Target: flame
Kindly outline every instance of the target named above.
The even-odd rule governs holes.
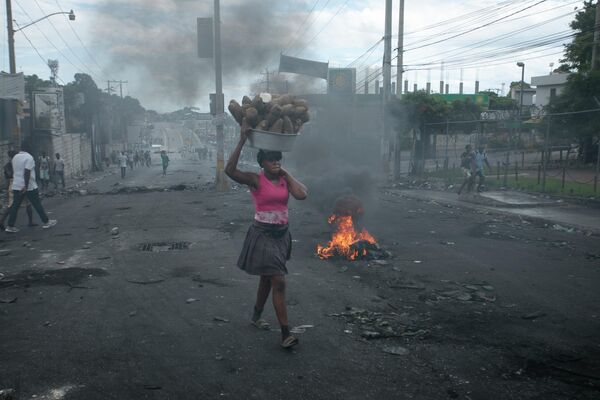
[[[342,256],[350,260],[354,260],[359,257],[363,257],[367,255],[367,249],[360,249],[359,251],[360,246],[352,246],[361,241],[365,241],[371,244],[377,244],[376,239],[364,228],[358,233],[354,226],[354,222],[351,216],[342,216],[333,214],[328,219],[328,223],[337,225],[337,229],[333,234],[330,242],[326,246],[322,245],[317,245],[317,254],[322,259],[326,259],[335,256]]]

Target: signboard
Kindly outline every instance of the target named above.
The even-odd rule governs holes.
[[[444,100],[449,103],[456,101],[464,101],[469,99],[475,104],[479,106],[485,107],[489,107],[489,95],[479,94],[435,94],[434,96],[440,97]]]
[[[43,130],[62,131],[64,120],[63,113],[62,94],[57,92],[33,92],[33,128],[39,130]]]
[[[328,86],[328,93],[333,94],[346,94],[350,95],[355,93],[356,79],[356,70],[352,68],[333,68],[329,69]]]
[[[213,18],[197,18],[198,56],[200,58],[213,58],[214,54],[214,33]]]
[[[328,75],[328,63],[319,62],[292,57],[281,54],[280,59],[279,72],[284,72],[293,73],[311,76],[324,79],[327,79]]]

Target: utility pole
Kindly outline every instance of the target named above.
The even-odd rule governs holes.
[[[397,84],[396,82],[397,92],[396,94],[399,99],[402,94],[402,89],[403,61],[403,46],[404,24],[404,0],[400,0],[399,11],[398,39],[398,44],[397,75]]]
[[[11,75],[16,73],[15,47],[14,49],[14,35],[13,24],[12,11],[11,0],[6,0],[7,25],[8,37],[9,58],[10,70]]]
[[[383,160],[382,164],[384,169],[384,173],[388,175],[390,171],[390,164],[392,160],[392,152],[390,126],[388,119],[387,104],[390,99],[391,87],[391,58],[392,47],[391,43],[392,39],[392,0],[386,0],[385,9],[385,23],[384,46],[383,69],[383,83],[381,103],[382,110],[383,130],[382,145],[383,153]]]
[[[216,83],[216,103],[215,105],[216,117],[217,161],[216,170],[216,180],[215,180],[217,191],[225,192],[229,189],[228,182],[224,172],[224,139],[223,124],[224,110],[222,84],[222,70],[221,47],[220,12],[220,0],[214,0],[214,56]]]
[[[591,70],[595,70],[600,68],[600,63],[598,59],[600,55],[599,53],[600,51],[599,46],[600,48],[600,0],[598,0],[596,6],[595,22],[594,37],[594,41],[592,51],[592,55]]]
[[[383,93],[384,103],[388,101],[390,96],[391,88],[391,46],[392,34],[391,30],[392,18],[392,0],[386,0],[385,28],[384,45],[383,75]]]
[[[266,83],[266,92],[270,93],[270,76],[273,75],[274,77],[275,72],[273,71],[270,72],[268,68],[265,68],[265,72],[264,72],[260,74],[265,75]],[[287,80],[286,83],[287,85]]]

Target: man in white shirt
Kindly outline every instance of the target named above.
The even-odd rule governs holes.
[[[56,225],[57,221],[49,219],[45,212],[40,200],[36,181],[35,168],[35,161],[30,153],[31,151],[29,143],[25,140],[21,146],[21,151],[12,158],[13,176],[13,184],[12,189],[14,198],[10,211],[8,222],[5,231],[9,233],[14,233],[19,232],[15,225],[19,208],[24,197],[26,197],[38,214],[44,224],[42,228],[46,229]]]

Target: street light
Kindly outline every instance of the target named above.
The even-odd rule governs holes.
[[[12,8],[11,4],[11,0],[6,0],[7,20],[8,39],[9,51],[9,57],[10,73],[15,75],[16,71],[16,62],[14,44],[14,34],[26,28],[52,16],[57,15],[64,14],[68,15],[69,21],[74,21],[76,17],[72,9],[68,12],[57,12],[49,14],[17,29],[13,29]]]
[[[522,114],[523,106],[523,101],[524,81],[524,72],[525,64],[522,62],[517,62],[517,66],[522,68],[522,74],[520,86],[520,93],[519,116],[521,117],[523,113]]]

